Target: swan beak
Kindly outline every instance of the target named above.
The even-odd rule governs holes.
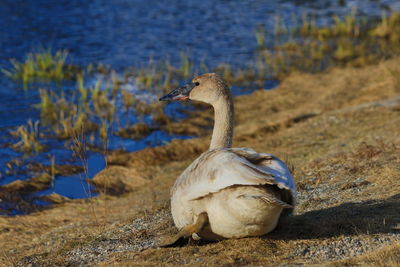
[[[179,88],[174,90],[168,94],[164,96],[159,99],[161,101],[168,101],[185,100],[189,99],[189,94],[192,89],[198,85],[195,83],[189,83]]]

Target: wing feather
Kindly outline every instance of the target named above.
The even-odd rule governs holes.
[[[270,154],[258,153],[251,149],[245,148],[225,148],[223,149],[217,149],[205,152],[190,165],[177,179],[171,193],[172,195],[179,191],[179,195],[189,200],[197,199],[234,185],[262,185],[266,184],[275,185],[282,189],[289,191],[294,200],[296,193],[295,182],[286,165],[278,158]]]

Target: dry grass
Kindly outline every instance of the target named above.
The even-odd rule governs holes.
[[[163,147],[150,148],[134,153],[112,153],[109,159],[109,165],[120,165],[134,170],[147,182],[118,197],[103,195],[98,198],[65,203],[55,208],[26,216],[10,217],[0,217],[0,240],[4,253],[0,255],[0,262],[6,265],[35,263],[46,266],[98,262],[103,265],[209,265],[222,266],[243,265],[316,264],[394,266],[398,260],[399,245],[391,243],[397,235],[396,225],[400,222],[398,210],[400,203],[400,135],[400,101],[386,101],[399,96],[397,76],[400,72],[400,59],[396,58],[377,65],[361,68],[334,69],[326,73],[313,75],[299,73],[290,75],[275,91],[260,90],[250,95],[238,97],[235,102],[237,110],[236,119],[235,147],[248,146],[260,151],[271,152],[289,160],[294,164],[299,193],[295,215],[282,221],[282,226],[271,234],[264,237],[195,244],[179,248],[156,249],[151,247],[163,237],[175,231],[168,210],[169,189],[176,177],[186,166],[208,146],[210,122],[199,138],[190,140],[176,140]],[[206,122],[209,115],[208,111],[199,111],[193,116],[197,121],[201,116]],[[114,175],[122,174],[116,167]],[[92,209],[96,216],[96,224],[92,214]]]
[[[388,267],[392,267],[399,266],[400,258],[400,243],[398,243],[390,246],[386,246],[374,252],[364,255],[350,259],[335,262],[330,265],[334,266],[365,266]]]

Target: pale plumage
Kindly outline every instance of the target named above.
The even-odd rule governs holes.
[[[160,100],[171,100],[188,98],[205,102],[213,105],[215,112],[215,124],[210,149],[198,157],[177,179],[171,191],[171,210],[175,225],[181,230],[174,240],[194,234],[206,239],[236,238],[241,237],[262,235],[271,231],[275,228],[282,210],[286,208],[293,208],[296,191],[295,183],[289,169],[280,159],[270,154],[258,153],[248,148],[230,148],[233,131],[233,106],[229,90],[220,77],[214,74],[205,74],[194,79],[192,83],[180,89],[175,90]]]

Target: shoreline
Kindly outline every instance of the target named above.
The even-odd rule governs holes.
[[[89,161],[98,152],[104,155],[110,150],[119,149],[134,151],[145,147],[162,145],[174,139],[207,135],[212,126],[212,115],[206,116],[207,112],[194,112],[191,118],[175,124],[177,118],[182,118],[194,109],[181,112],[181,108],[189,105],[167,105],[158,101],[156,96],[168,91],[199,72],[216,72],[232,85],[233,94],[249,93],[259,88],[268,89],[292,73],[319,73],[334,67],[359,67],[376,64],[382,60],[394,57],[399,54],[400,13],[395,11],[376,20],[363,19],[354,11],[342,16],[333,16],[327,25],[317,25],[315,17],[304,15],[300,24],[288,24],[277,17],[274,26],[274,32],[261,25],[255,28],[256,46],[249,44],[254,58],[245,66],[221,62],[216,66],[209,66],[203,62],[199,66],[192,54],[182,53],[178,65],[167,60],[157,61],[150,60],[146,66],[132,66],[117,72],[107,65],[99,63],[78,66],[65,49],[54,51],[49,47],[27,54],[24,61],[10,60],[9,66],[0,70],[10,81],[10,88],[23,89],[30,104],[34,104],[37,114],[23,124],[19,122],[28,119],[23,113],[16,113],[16,118],[8,121],[14,126],[0,144],[6,148],[3,152],[4,166],[0,168],[0,177],[4,174],[2,184],[11,183],[0,187],[2,203],[0,203],[1,213],[28,213],[42,208],[39,204],[55,198],[57,204],[61,198],[56,195],[41,199],[35,196],[55,192],[73,198],[90,196],[90,184],[82,188],[82,183],[86,184],[85,178],[91,178]],[[284,121],[268,125],[267,131],[274,132],[309,118],[336,107],[332,106],[308,113],[304,110],[288,117]],[[75,169],[81,166],[86,170],[76,176],[67,175],[67,182],[57,169],[65,169],[65,164],[72,164]],[[278,103],[272,103],[267,113],[285,115]],[[23,101],[16,96],[20,93],[10,91],[16,102]],[[387,76],[397,76],[391,69],[386,69]],[[18,192],[18,198],[7,192]],[[29,188],[42,190],[34,193]],[[68,184],[68,190],[64,191],[64,184]],[[282,104],[288,104],[285,99],[281,99]],[[195,109],[203,106],[194,104]],[[269,42],[272,33],[273,44]],[[13,107],[5,109],[14,112]],[[26,103],[25,107],[33,108]],[[301,97],[296,100],[305,101]]]
[[[259,152],[268,152],[276,155],[295,166],[294,176],[300,193],[294,216],[288,218],[285,226],[266,236],[192,245],[181,248],[154,249],[158,242],[175,231],[169,212],[169,189],[182,170],[208,146],[210,129],[210,110],[201,110],[185,122],[190,126],[205,125],[198,138],[186,140],[175,140],[162,147],[149,148],[133,153],[111,153],[108,159],[108,168],[96,177],[106,194],[90,199],[68,201],[53,208],[28,215],[0,218],[0,239],[4,252],[0,254],[0,265],[27,265],[31,263],[47,266],[53,265],[166,264],[227,265],[242,264],[345,264],[353,265],[365,263],[376,264],[386,259],[385,264],[394,265],[400,254],[400,233],[396,228],[400,222],[397,214],[400,203],[400,168],[400,137],[395,134],[400,131],[400,57],[359,68],[336,68],[317,74],[292,73],[273,91],[259,90],[249,95],[235,97],[236,109],[234,147],[252,147]],[[117,193],[109,193],[109,188],[121,188]],[[389,256],[382,258],[379,247]],[[173,123],[170,127],[182,127],[181,123]]]

